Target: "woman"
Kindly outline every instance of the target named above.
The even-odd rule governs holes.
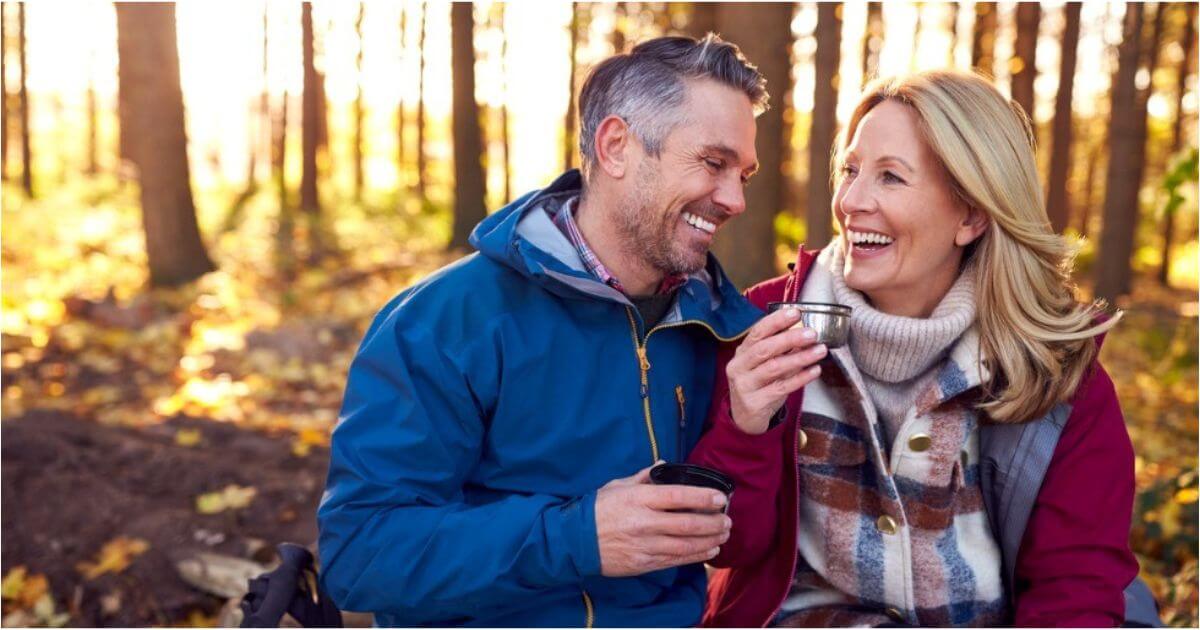
[[[1133,452],[1111,381],[1096,359],[1101,338],[1120,317],[1104,318],[1100,304],[1080,304],[1073,298],[1068,247],[1050,228],[1038,180],[1030,124],[1020,108],[974,74],[938,71],[875,82],[868,87],[836,146],[833,212],[841,234],[819,254],[801,251],[791,273],[751,288],[746,295],[759,307],[781,300],[842,303],[853,307],[848,346],[829,350],[814,341],[786,308],[763,318],[737,346],[723,349],[708,431],[689,460],[733,475],[732,535],[716,559],[704,624],[720,626],[939,625],[1118,625],[1125,619],[1124,590],[1139,568],[1127,542],[1133,499]]]

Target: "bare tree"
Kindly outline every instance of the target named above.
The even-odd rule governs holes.
[[[1081,2],[1067,2],[1064,8],[1064,26],[1061,38],[1061,48],[1058,92],[1056,97],[1055,116],[1053,124],[1051,160],[1048,181],[1047,208],[1052,227],[1055,232],[1062,232],[1067,226],[1070,214],[1067,183],[1071,163],[1072,141],[1072,103],[1076,61],[1076,51],[1079,39]]]
[[[405,152],[405,130],[406,122],[405,89],[400,89],[396,115],[397,123],[397,147],[398,189],[402,190],[406,187]],[[407,56],[407,11],[404,3],[400,3],[400,49],[399,62],[402,69]]]
[[[818,16],[816,30],[817,48],[815,58],[815,78],[812,123],[809,139],[809,172],[806,231],[806,246],[816,248],[826,245],[832,236],[829,152],[834,142],[837,129],[836,109],[838,97],[837,74],[840,63],[840,50],[842,23],[837,11],[838,3],[823,3],[818,6]]]
[[[32,177],[32,159],[29,102],[29,96],[27,86],[26,37],[26,6],[23,2],[18,4],[18,62],[20,74],[19,89],[20,121],[20,134],[22,161],[22,178],[21,183],[26,195],[32,199],[34,192]]]
[[[973,68],[988,76],[994,76],[995,54],[995,39],[998,19],[997,2],[976,2],[975,7],[975,24],[972,36],[972,51],[971,64]]]
[[[1130,261],[1138,212],[1138,183],[1128,176],[1135,167],[1138,140],[1136,116],[1137,106],[1136,78],[1140,54],[1140,40],[1143,23],[1143,4],[1131,3],[1126,6],[1122,41],[1118,50],[1118,66],[1112,82],[1112,103],[1109,128],[1109,158],[1106,181],[1103,223],[1097,259],[1095,293],[1097,297],[1111,301],[1128,291],[1130,284]]]
[[[1170,155],[1177,156],[1184,145],[1184,137],[1182,133],[1182,125],[1184,117],[1183,103],[1187,90],[1187,81],[1192,54],[1195,50],[1196,38],[1195,23],[1197,8],[1196,3],[1186,3],[1179,8],[1186,14],[1181,42],[1183,55],[1177,73],[1175,115],[1172,125],[1172,141]],[[1158,277],[1161,284],[1168,285],[1171,252],[1174,238],[1175,212],[1167,211],[1163,218],[1163,242]]]
[[[563,139],[563,171],[573,168],[574,160],[574,153],[573,143],[575,123],[575,105],[577,53],[580,25],[579,15],[580,9],[578,2],[571,2],[571,19],[569,25],[569,41],[568,64],[569,68],[568,81],[568,98],[564,124]]]
[[[882,2],[867,2],[867,14],[862,53],[862,75],[864,84],[878,75],[879,69],[879,56],[882,49],[884,32],[883,25]]]
[[[6,62],[8,54],[7,15],[5,9],[6,5],[0,4],[0,179],[8,180],[8,145],[9,129],[8,125],[9,101],[6,76]]]
[[[320,208],[317,178],[317,151],[319,138],[320,90],[320,79],[315,68],[314,51],[314,35],[311,2],[302,2],[302,37],[303,83],[301,137],[302,143],[302,161],[300,195],[300,209],[307,217],[309,225],[311,256],[318,258],[323,255],[321,239],[320,218]]]
[[[1034,83],[1036,76],[1036,53],[1041,11],[1038,2],[1018,2],[1017,7],[1017,16],[1016,39],[1014,45],[1014,64],[1017,69],[1013,76],[1011,92],[1013,100],[1021,106],[1030,118],[1031,124],[1034,119],[1034,108],[1035,104]]]
[[[617,2],[614,7],[614,23],[613,30],[611,34],[611,44],[613,48],[614,54],[620,54],[624,52],[626,41],[626,33],[628,17],[628,11],[627,2]]]
[[[200,236],[190,185],[183,102],[180,82],[174,5],[169,3],[125,4],[119,2],[116,7],[118,36],[119,88],[127,105],[126,115],[138,122],[135,133],[132,125],[121,125],[132,162],[138,167],[143,221],[151,285],[176,285],[186,283],[214,269]]]
[[[426,196],[427,171],[425,143],[426,129],[426,118],[424,94],[426,57],[425,50],[427,23],[428,3],[423,1],[421,5],[420,32],[418,41],[419,57],[418,84],[417,141],[417,171],[418,181],[417,190],[423,203]]]
[[[353,155],[354,177],[354,193],[356,201],[361,201],[364,187],[364,128],[363,77],[363,59],[364,43],[362,26],[365,12],[365,4],[360,0],[355,25],[355,31],[358,43],[356,58],[357,84],[357,92],[353,107],[354,123]]]
[[[504,19],[505,3],[497,3],[499,12],[498,19],[498,25],[501,35],[501,48],[500,52],[501,64],[501,83],[500,128],[504,184],[504,203],[512,201],[512,171],[510,159],[509,115],[507,106],[508,94],[508,76],[509,72],[507,63],[508,37]]]
[[[784,133],[785,96],[790,89],[791,56],[784,51],[790,51],[793,38],[790,27],[795,8],[794,3],[749,3],[745,4],[721,4],[718,9],[717,24],[730,41],[737,42],[745,55],[757,65],[771,87],[773,106],[759,117],[757,125],[757,151],[760,162],[765,166],[746,189],[746,212],[721,230],[713,247],[735,284],[744,287],[776,273],[774,219],[784,200],[785,183],[781,166],[786,160],[786,145]]]
[[[708,32],[718,32],[717,15],[718,4],[713,2],[690,2],[689,6],[690,10],[688,16],[686,30],[687,35],[697,39],[703,38]]]
[[[453,88],[453,109],[455,189],[453,224],[450,248],[464,248],[468,246],[468,238],[474,226],[486,217],[485,192],[485,175],[481,160],[483,153],[478,106],[475,96],[475,64],[473,3],[453,3],[451,11]]]

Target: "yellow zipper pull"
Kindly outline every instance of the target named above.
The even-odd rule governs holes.
[[[637,346],[637,352],[640,368],[643,372],[648,372],[651,367],[648,358],[646,348],[643,346]]]

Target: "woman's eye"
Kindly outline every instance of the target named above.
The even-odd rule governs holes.
[[[906,182],[904,180],[890,171],[885,171],[883,174],[883,178],[886,183],[893,184],[903,184]]]
[[[856,175],[857,171],[856,167],[849,165],[843,165],[840,170],[841,174],[845,177],[852,177]]]

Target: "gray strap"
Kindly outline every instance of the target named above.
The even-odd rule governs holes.
[[[1001,548],[1005,585],[1011,598],[1015,591],[1015,574],[1017,554],[1031,513],[1062,431],[1072,409],[1069,404],[1063,403],[1056,406],[1043,418],[1019,425],[984,425],[980,435],[981,458],[981,471],[988,516]]]

